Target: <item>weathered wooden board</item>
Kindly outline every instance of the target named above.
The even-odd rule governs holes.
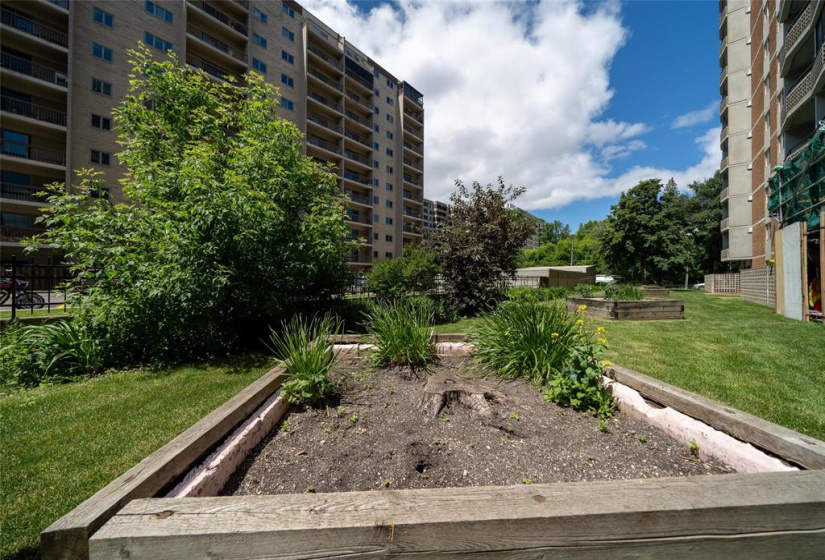
[[[581,298],[571,297],[566,299],[568,311],[574,311],[581,305],[585,305],[587,314],[592,316],[615,320],[651,320],[684,319],[684,304],[682,300],[670,300],[664,299],[635,301],[613,300],[607,300],[599,298]]]
[[[231,432],[236,426],[242,422],[279,388],[284,379],[281,367],[272,370],[246,388],[180,435],[149,456],[50,526],[41,533],[41,553],[44,559],[61,558],[88,558],[88,538],[121,508],[133,499],[152,497],[183,474]]]
[[[647,398],[702,421],[719,430],[771,452],[784,459],[809,469],[825,469],[825,442],[772,423],[765,420],[671,385],[640,373],[618,366],[612,366],[606,374],[615,380],[636,390]]]
[[[681,478],[440,489],[182,499],[134,500],[101,528],[90,540],[91,559],[129,558],[133,560],[164,558],[315,558],[395,555],[426,558],[477,555],[492,558],[669,558],[692,559],[725,558],[819,560],[825,547],[825,471],[801,471],[750,475],[718,475]]]
[[[333,342],[337,344],[357,344],[368,343],[372,341],[369,335],[355,334],[345,334],[335,337]],[[461,342],[466,341],[469,335],[465,333],[442,333],[438,334],[435,334],[435,343],[452,342]]]

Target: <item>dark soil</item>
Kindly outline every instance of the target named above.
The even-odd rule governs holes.
[[[253,450],[224,489],[224,494],[235,495],[352,491],[365,490],[520,484],[681,476],[732,472],[732,468],[716,461],[701,462],[686,447],[660,431],[619,412],[606,422],[609,432],[600,431],[598,419],[545,402],[537,388],[523,381],[476,380],[492,389],[502,402],[490,401],[495,417],[486,419],[459,403],[452,403],[434,419],[419,407],[426,379],[403,370],[375,370],[359,360],[341,360],[331,376],[343,384],[337,403],[327,408],[294,410]],[[436,372],[448,370],[462,377],[472,377],[472,371],[462,359],[447,358],[434,368]]]

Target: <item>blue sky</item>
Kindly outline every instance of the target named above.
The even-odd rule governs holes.
[[[586,220],[604,218],[620,193],[643,179],[675,177],[680,186],[711,176],[719,164],[718,127],[718,1],[630,1],[582,2],[538,0],[523,2],[397,0],[391,3],[382,1],[304,0],[310,10],[401,79],[411,83],[424,94],[426,112],[425,197],[447,200],[455,178],[493,182],[498,175],[528,189],[516,204],[547,220],[558,219],[575,227]]]

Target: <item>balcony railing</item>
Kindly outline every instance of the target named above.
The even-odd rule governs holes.
[[[349,150],[345,150],[345,155],[347,159],[354,161],[366,166],[371,166],[371,161],[367,158]]]
[[[409,210],[405,208],[403,213],[405,217],[409,217],[420,220],[422,219],[422,214],[419,212],[415,212],[411,210]]]
[[[404,223],[402,228],[405,233],[409,233],[417,235],[421,235],[421,228],[418,226],[413,224],[405,223]]]
[[[0,110],[51,124],[66,127],[66,114],[65,112],[24,101],[8,96],[2,96],[0,99]]]
[[[728,135],[729,127],[728,126],[724,126],[721,131],[720,134],[720,141],[724,141],[727,137]]]
[[[355,94],[347,90],[346,96],[350,99],[358,103],[367,109],[371,111],[373,110],[373,106],[356,94]]]
[[[723,96],[720,105],[720,114],[724,113],[727,108],[728,102],[728,98],[727,96]]]
[[[423,138],[423,134],[421,131],[407,125],[404,125],[403,130],[419,138]]]
[[[729,218],[724,218],[726,219],[721,220],[720,229],[723,231],[729,229]]]
[[[310,52],[338,70],[343,72],[343,62],[336,60],[331,57],[320,48],[312,44],[308,44],[307,47],[308,52]]]
[[[409,142],[405,141],[404,142],[403,144],[405,148],[409,149],[414,152],[420,154],[422,153],[419,147],[415,146]]]
[[[46,197],[37,195],[37,193],[46,191],[44,187],[33,186],[29,185],[24,185],[8,182],[2,182],[0,185],[0,198],[35,202],[42,203],[46,203]]]
[[[368,148],[372,149],[372,144],[366,139],[355,133],[349,131],[345,131],[345,136],[350,139],[363,145]]]
[[[339,91],[343,92],[343,85],[339,83],[325,75],[321,72],[317,70],[309,68],[308,74],[319,80],[329,86]]]
[[[51,3],[57,6],[66,10],[69,10],[69,0],[47,0]]]
[[[210,5],[200,0],[189,0],[191,4],[213,18],[219,21],[232,29],[245,36],[247,35],[247,28],[245,25]]]
[[[367,196],[359,195],[351,191],[347,191],[346,193],[349,199],[354,202],[366,205],[371,205],[372,202]]]
[[[817,2],[811,1],[807,5],[797,16],[794,22],[788,27],[788,31],[785,37],[783,45],[778,54],[778,61],[781,69],[784,64],[787,53],[795,47],[806,33],[813,21],[814,8]]]
[[[339,147],[318,137],[310,136],[307,140],[308,143],[312,145],[326,150],[340,155],[343,151]]]
[[[348,221],[356,223],[372,225],[372,221],[371,216],[363,216],[359,214],[353,214],[348,212],[345,219]]]
[[[360,175],[348,170],[344,172],[344,178],[348,180],[353,181],[365,185],[370,185],[370,181],[369,178],[360,176]]]
[[[346,69],[346,75],[365,88],[372,92],[372,84],[368,81],[349,69]]]
[[[728,249],[723,249],[721,252],[721,260],[724,261],[728,259],[730,250]]]
[[[422,124],[423,124],[423,115],[417,114],[417,113],[405,108],[403,113],[411,117],[418,122]]]
[[[728,157],[723,157],[720,163],[720,169],[724,169],[728,167]]]
[[[372,120],[364,118],[350,111],[346,111],[346,116],[353,121],[362,125],[372,130],[373,125]]]
[[[370,255],[365,255],[361,256],[357,255],[350,255],[346,258],[348,263],[359,264],[371,264],[372,260]]]
[[[726,200],[729,196],[729,187],[724,187],[720,193],[720,201],[722,201]]]
[[[403,197],[406,199],[412,200],[421,203],[423,202],[423,196],[414,194],[409,191],[404,190],[403,193]]]
[[[186,59],[187,64],[204,71],[208,74],[218,79],[226,81],[228,77],[233,75],[232,73],[222,68],[193,55],[187,54]]]
[[[417,186],[421,186],[420,182],[415,180],[411,175],[405,173],[404,175],[403,173],[403,180],[407,182]]]
[[[68,34],[54,29],[39,23],[6,9],[0,9],[0,23],[64,48],[68,48]]]
[[[0,226],[0,240],[5,241],[18,242],[26,238],[43,233],[45,230],[44,228],[26,227],[13,227],[2,225],[4,226]]]
[[[782,110],[782,120],[785,121],[786,117],[798,107],[808,96],[811,92],[814,85],[825,67],[825,43],[823,43],[813,63],[793,87],[786,95]]]
[[[405,164],[415,169],[420,170],[422,169],[421,164],[417,162],[415,162],[410,158],[406,158],[406,156],[403,160],[404,164]]]
[[[340,113],[343,109],[342,105],[330,100],[323,96],[315,92],[310,92],[308,97]]]
[[[62,166],[65,166],[65,151],[54,149],[35,147],[29,144],[2,139],[0,142],[0,152],[4,155],[18,157],[30,160]]]
[[[246,63],[248,59],[246,53],[238,49],[234,48],[194,25],[187,23],[187,33],[205,43],[221,51],[242,62]]]
[[[249,8],[249,1],[247,0],[234,0],[235,3],[248,10]]]
[[[342,126],[334,123],[328,119],[316,113],[308,113],[307,120],[320,125],[330,130],[332,130],[340,134],[342,133]]]
[[[68,79],[66,74],[19,57],[3,52],[0,56],[0,66],[14,72],[30,76],[36,79],[65,88],[68,87]]]

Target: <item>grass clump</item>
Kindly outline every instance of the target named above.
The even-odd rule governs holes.
[[[637,301],[645,299],[645,292],[641,289],[631,284],[620,284],[611,283],[606,285],[604,289],[605,293],[605,299],[631,301]]]
[[[432,311],[424,307],[403,303],[375,304],[367,323],[368,333],[372,336],[375,346],[372,355],[372,363],[378,367],[394,366],[425,367],[437,357],[432,327],[433,319]]]
[[[591,284],[579,284],[574,288],[574,292],[581,297],[586,298],[590,298],[594,297],[596,290],[596,286]]]
[[[518,287],[510,288],[507,292],[508,299],[514,301],[530,301],[534,302],[547,301],[551,301],[564,298],[568,295],[568,291],[565,287],[542,288],[533,288],[522,286]]]
[[[339,320],[328,315],[314,317],[309,319],[299,315],[283,323],[281,333],[271,330],[271,339],[276,356],[283,361],[286,375],[290,378],[281,387],[287,401],[294,404],[316,404],[326,399],[335,389],[335,385],[328,375],[334,364],[334,355],[328,341],[342,332],[341,324]]]
[[[531,302],[512,302],[481,318],[473,336],[477,358],[482,365],[490,368],[503,378],[524,378],[543,388],[545,400],[586,412],[598,414],[602,418],[609,416],[614,406],[612,397],[602,385],[602,373],[608,363],[598,360],[606,343],[602,327],[593,334],[585,329],[583,319],[579,316],[583,306],[575,313],[568,313],[562,304],[539,304]]]

